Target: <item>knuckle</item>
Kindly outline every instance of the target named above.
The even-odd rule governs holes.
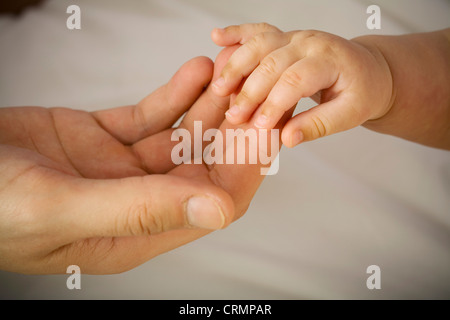
[[[253,39],[256,43],[256,44],[260,45],[263,44],[268,41],[271,34],[272,33],[265,32],[261,32],[254,36]]]
[[[309,30],[302,40],[302,41],[307,42],[307,46],[312,54],[316,54],[327,55],[334,53],[334,49],[337,45],[336,39],[331,38],[329,34],[322,32],[313,30]]]
[[[273,119],[281,117],[281,116],[288,108],[286,104],[286,102],[283,96],[279,95],[273,95],[268,97],[265,104],[260,108],[262,108],[261,113],[262,113],[268,117]]]
[[[308,39],[313,39],[318,35],[319,31],[315,30],[303,30],[301,31],[296,32],[292,35],[292,39],[295,41],[300,41],[298,42],[304,41]]]
[[[294,33],[291,40],[300,45],[305,46],[309,49],[310,52],[315,53],[326,53],[333,52],[333,48],[336,44],[330,36],[330,35],[324,32],[319,31],[315,30],[307,30]]]
[[[278,30],[278,28],[274,27],[275,26],[269,24],[265,22],[260,22],[262,23],[258,23],[254,24],[255,31],[256,30],[264,32],[272,32]]]
[[[152,213],[151,206],[149,202],[141,202],[133,205],[129,208],[125,215],[125,220],[123,224],[119,220],[117,224],[117,229],[126,228],[125,233],[134,236],[144,235],[148,235],[165,231],[165,224],[161,217]]]
[[[237,97],[235,103],[238,104],[249,102],[250,102],[254,99],[252,99],[250,94],[246,91],[248,90],[242,90]]]
[[[319,54],[323,56],[330,56],[334,54],[334,50],[335,50],[333,46],[329,41],[325,40],[318,40],[314,45],[311,49],[312,50],[314,54]]]
[[[233,79],[239,76],[240,75],[238,69],[234,67],[234,62],[230,59],[223,69],[222,72],[222,76],[226,78],[227,79]]]
[[[286,85],[295,89],[299,89],[301,86],[302,81],[302,77],[296,72],[292,70],[288,70],[284,72],[281,78],[282,83]]]
[[[246,54],[249,55],[252,60],[254,60],[257,56],[257,55],[260,51],[261,46],[264,44],[267,38],[267,34],[261,33],[255,36],[248,41],[245,45],[245,46],[247,50]]]
[[[277,69],[278,62],[277,61],[275,58],[269,55],[264,58],[260,64],[259,69],[258,67],[259,72],[263,74],[264,75],[270,75],[276,73]]]
[[[330,127],[330,123],[326,118],[326,117],[314,115],[310,118],[312,124],[311,129],[311,135],[313,139],[318,138],[320,138],[326,136],[330,133],[331,129]]]

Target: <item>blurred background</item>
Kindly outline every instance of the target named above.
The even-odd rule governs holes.
[[[131,271],[116,275],[99,276],[81,275],[81,290],[68,290],[66,286],[67,275],[24,275],[0,271],[0,298],[6,299],[450,299],[450,152],[430,148],[360,128],[349,131],[304,144],[294,149],[283,149],[280,155],[280,172],[265,179],[245,216],[229,227],[153,259]],[[283,30],[318,29],[349,38],[365,34],[399,34],[430,31],[449,27],[450,1],[400,0],[389,1],[343,0],[229,0],[225,1],[185,0],[63,0],[26,1],[2,1],[0,8],[0,106],[63,106],[80,109],[94,110],[135,103],[167,81],[184,62],[199,54],[214,58],[220,50],[209,38],[213,27],[252,22],[269,22]],[[381,10],[381,30],[369,30],[366,26],[367,6],[377,4]],[[70,30],[66,27],[67,7],[74,4],[81,8],[81,30]],[[381,290],[368,290],[366,268],[377,264],[381,270]],[[297,113],[314,105],[308,98],[298,104]]]

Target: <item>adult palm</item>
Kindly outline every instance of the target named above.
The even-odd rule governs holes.
[[[214,229],[222,228],[244,213],[262,179],[258,165],[219,165],[213,166],[186,164],[175,166],[171,158],[171,151],[176,142],[171,141],[172,125],[189,109],[179,126],[192,131],[194,119],[202,121],[203,129],[229,126],[224,121],[224,112],[228,106],[228,99],[214,96],[206,86],[210,81],[213,74],[218,74],[234,48],[227,48],[217,57],[215,65],[208,58],[198,57],[184,64],[169,82],[135,105],[93,112],[88,112],[63,108],[50,108],[28,107],[0,109],[0,268],[16,272],[31,273],[64,273],[69,265],[78,265],[83,273],[115,273],[128,270],[162,253],[199,238]]]

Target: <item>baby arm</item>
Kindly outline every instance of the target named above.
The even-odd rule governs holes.
[[[223,70],[222,75],[213,85],[217,95],[228,95],[241,88],[227,114],[227,119],[234,124],[252,121],[256,127],[273,128],[283,114],[302,98],[312,97],[319,105],[297,115],[288,121],[282,132],[282,141],[287,147],[292,147],[303,141],[308,141],[349,129],[362,124],[373,130],[394,135],[432,146],[450,149],[450,56],[449,29],[437,32],[402,36],[369,36],[348,40],[328,33],[312,30],[304,31],[282,32],[273,26],[265,24],[248,24],[213,30],[212,37],[216,44],[226,46],[238,43],[243,44],[232,56]]]

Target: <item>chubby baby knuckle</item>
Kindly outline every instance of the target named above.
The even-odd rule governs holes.
[[[302,77],[299,73],[294,70],[288,70],[283,73],[283,74],[280,79],[283,85],[285,85],[294,89],[298,89],[301,87],[302,81]]]
[[[302,30],[300,31],[296,31],[292,32],[291,39],[293,42],[297,42],[299,43],[304,41],[308,39],[313,40],[318,35],[319,31],[315,30]]]
[[[335,47],[337,43],[327,33],[315,30],[307,30],[296,33],[292,37],[292,41],[297,45],[301,45],[302,47],[306,47],[307,51],[308,52],[316,54],[321,53],[328,53],[333,52],[333,48]]]
[[[259,47],[263,46],[272,41],[276,37],[273,32],[263,32],[254,36],[254,38],[253,38],[258,46]]]
[[[335,51],[334,45],[331,42],[324,39],[320,39],[322,40],[317,41],[311,49],[316,55],[327,56],[329,57],[334,55]]]
[[[273,56],[269,55],[262,60],[259,66],[258,71],[263,75],[272,75],[276,73],[277,71],[278,62],[277,61]]]
[[[263,32],[269,32],[278,31],[279,29],[272,25],[268,23],[264,22],[259,22],[261,23],[255,23],[253,26],[256,31]]]
[[[267,36],[265,33],[260,33],[251,38],[245,45],[246,53],[252,60],[258,55],[255,55],[261,51],[261,47],[264,46],[265,42],[266,42]]]

